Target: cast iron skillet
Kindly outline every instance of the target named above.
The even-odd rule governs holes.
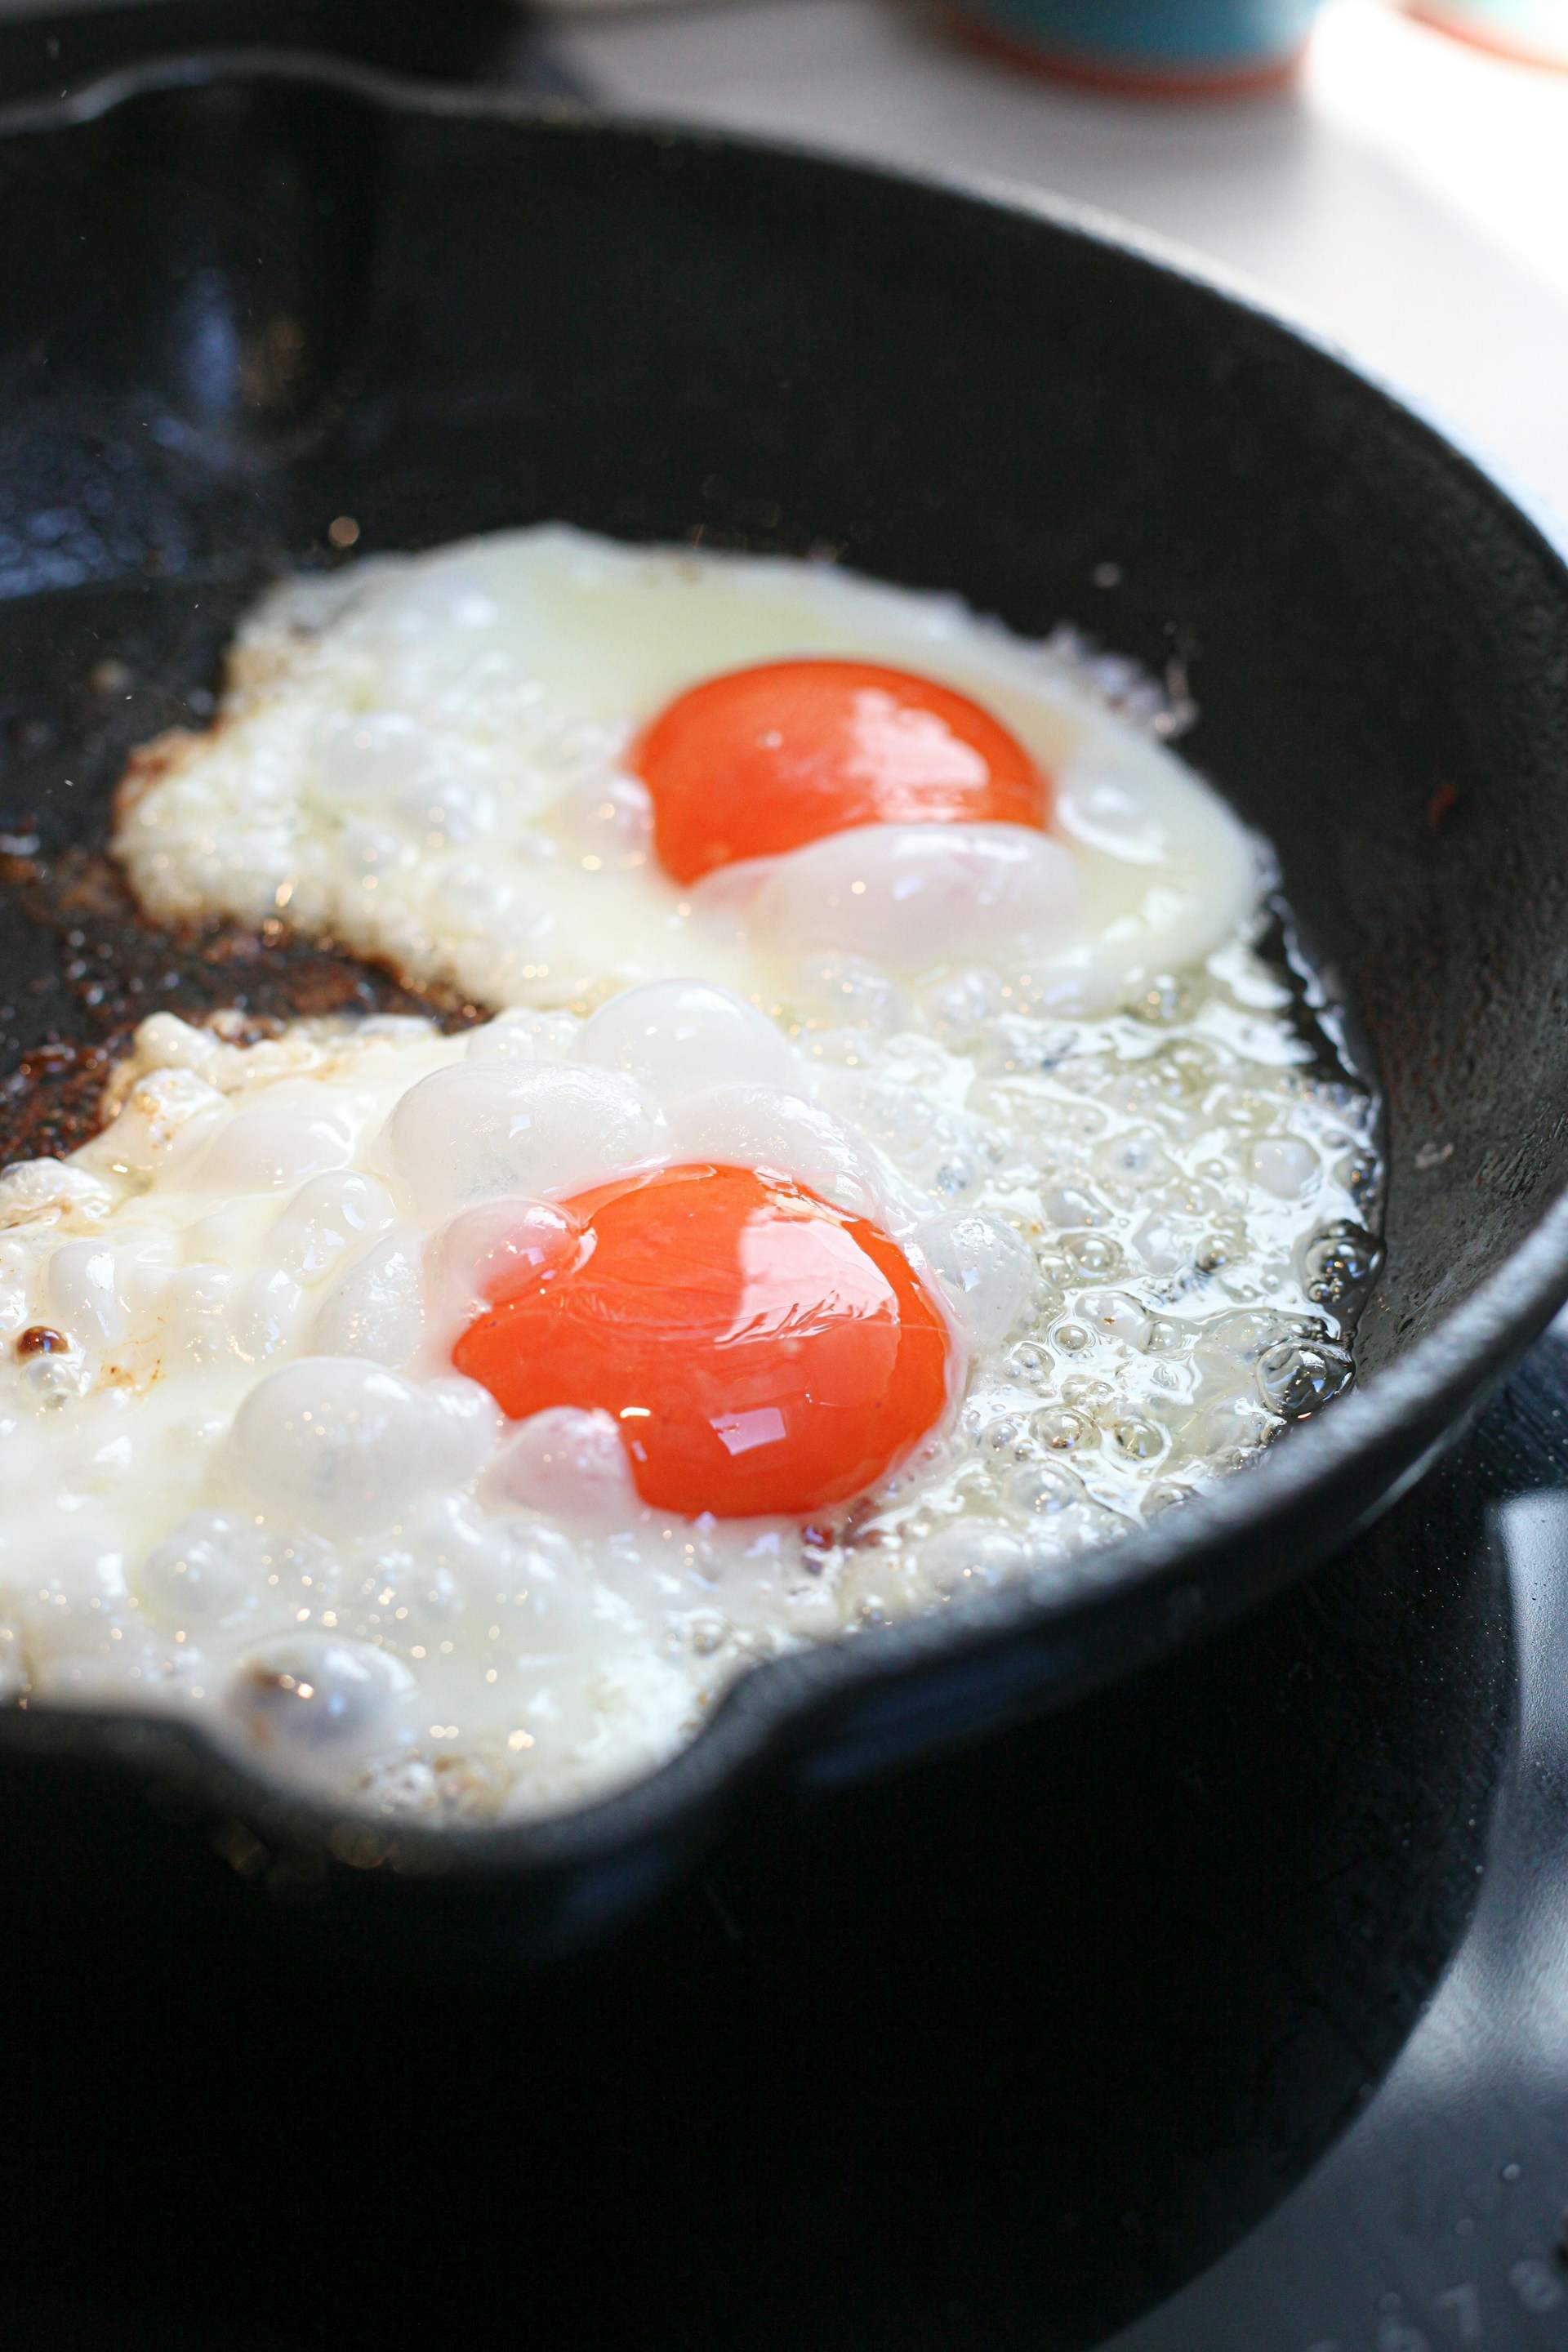
[[[60,841],[98,839],[125,749],[191,707],[240,607],[279,567],[325,556],[331,520],[355,518],[363,553],[554,516],[626,537],[837,551],[869,574],[954,590],[1026,633],[1068,621],[1148,666],[1184,663],[1203,716],[1185,750],[1279,845],[1289,896],[1364,1020],[1387,1095],[1392,1148],[1387,1266],[1361,1336],[1364,1385],[1242,1477],[1091,1562],[1068,1593],[1016,1590],[879,1637],[768,1665],[741,1683],[690,1748],[626,1794],[539,1826],[455,1836],[347,1824],[247,1780],[181,1730],[122,1718],[0,1715],[0,1812],[13,1882],[205,1900],[216,1875],[231,1900],[363,1943],[539,1953],[566,1949],[667,1878],[741,1800],[782,1777],[838,1782],[1082,1694],[1301,1572],[1405,1483],[1542,1326],[1568,1284],[1568,575],[1561,554],[1481,469],[1379,387],[1255,307],[1073,217],[776,149],[403,86],[364,71],[279,60],[153,69],[96,86],[64,110],[13,110],[0,140],[0,686],[9,729],[0,817]],[[12,919],[0,941],[11,1060],[58,1013],[44,937]],[[106,656],[130,669],[125,692],[103,693]]]

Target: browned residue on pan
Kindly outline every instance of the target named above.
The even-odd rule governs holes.
[[[295,1017],[395,1013],[424,1015],[449,1031],[479,1022],[486,1013],[450,990],[416,988],[328,941],[299,936],[279,921],[252,929],[234,922],[165,929],[142,917],[120,870],[104,851],[75,849],[54,858],[0,855],[0,918],[14,912],[54,933],[58,945],[50,1012],[55,1035],[24,1054],[0,1082],[0,1167],[18,1159],[68,1154],[99,1130],[105,1082],[142,1018],[163,1010],[196,1023],[220,1011],[238,1017],[240,1039],[270,1034]],[[143,762],[177,755],[178,738],[164,737],[136,757]]]

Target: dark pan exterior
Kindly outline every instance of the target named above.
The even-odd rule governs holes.
[[[37,813],[52,841],[99,839],[123,753],[208,685],[237,613],[279,567],[325,555],[328,523],[354,516],[363,553],[554,516],[626,537],[835,551],[868,573],[954,590],[1026,633],[1066,621],[1157,670],[1180,662],[1203,715],[1184,748],[1279,845],[1289,897],[1362,1013],[1389,1104],[1388,1265],[1362,1336],[1365,1385],[1209,1503],[1184,1508],[1049,1590],[1021,1589],[889,1634],[756,1671],[684,1756],[626,1795],[541,1826],[455,1837],[347,1824],[248,1782],[185,1734],[150,1724],[27,1713],[0,1716],[0,1831],[12,1880],[55,1904],[192,1905],[375,1951],[548,1954],[570,1948],[663,1881],[773,1778],[840,1782],[1084,1694],[1300,1573],[1396,1492],[1544,1325],[1568,1279],[1568,576],[1561,553],[1486,473],[1380,387],[1257,308],[1072,217],[759,145],[621,125],[287,61],[167,70],[103,84],[62,113],[13,110],[0,137],[0,828]],[[0,936],[6,1066],[59,1014],[37,935]],[[88,673],[121,656],[142,683],[130,703],[106,704]]]

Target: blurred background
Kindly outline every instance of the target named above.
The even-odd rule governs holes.
[[[1101,209],[1181,244],[1255,284],[1408,390],[1511,469],[1519,484],[1568,516],[1568,0],[109,0],[61,10],[35,0],[0,0],[0,101],[76,88],[94,73],[146,52],[230,45],[325,48],[452,80],[510,81],[628,110],[779,134],[907,167],[991,179]]]
[[[1568,515],[1568,0],[1430,1],[1424,16],[1373,0],[965,0],[962,10],[899,0],[728,0],[679,9],[583,1],[554,18],[559,52],[595,91],[618,105],[794,136],[899,164],[1006,180],[1118,214],[1249,278],[1482,441],[1534,489]],[[1184,79],[1223,82],[1228,63],[1238,85],[1228,94],[1181,94]],[[1558,68],[1519,62],[1480,39],[1558,56]],[[1459,41],[1426,16],[1475,37]],[[974,41],[999,31],[1005,48]],[[1085,79],[1047,73],[1064,63]]]

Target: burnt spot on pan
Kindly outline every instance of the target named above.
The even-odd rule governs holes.
[[[23,1024],[16,1003],[0,1005],[0,1163],[73,1151],[100,1129],[105,1085],[141,1021],[157,1010],[199,1023],[220,1012],[239,1018],[239,1039],[272,1034],[296,1017],[389,1013],[423,1015],[450,1032],[487,1018],[484,1011],[448,989],[411,987],[387,970],[275,922],[251,929],[233,922],[166,929],[142,915],[118,866],[100,849],[69,847],[56,855],[0,853],[0,923],[27,926],[38,948]]]

